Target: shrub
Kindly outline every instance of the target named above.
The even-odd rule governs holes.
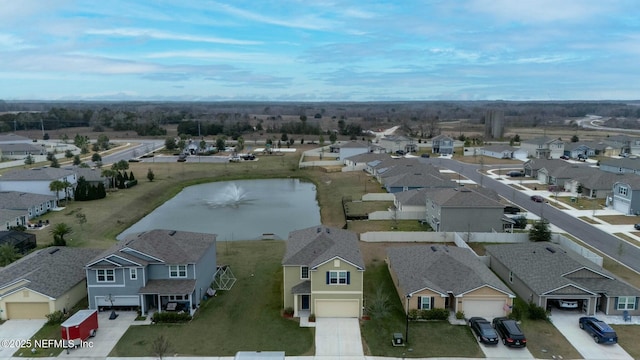
[[[130,180],[125,182],[125,188],[130,188],[136,185],[137,185],[138,182],[135,178],[134,180]]]
[[[58,310],[54,312],[45,316],[47,317],[47,319],[46,325],[53,325],[60,324],[64,321],[65,315],[62,311]]]
[[[456,315],[456,319],[461,320],[465,318],[464,312],[460,311],[458,311],[457,313],[456,311],[455,317]]]
[[[417,309],[410,309],[408,313],[408,316],[410,320],[414,320],[418,319],[419,315],[419,310]]]
[[[285,308],[283,312],[285,316],[286,315],[289,316],[293,316],[294,312],[294,311],[293,307],[289,307]]]
[[[310,322],[314,322],[316,321],[316,317],[314,313],[313,313],[309,315],[308,319]]]
[[[449,312],[447,309],[439,308],[433,308],[435,309],[426,310],[422,310],[421,313],[421,318],[427,320],[447,320],[449,316]]]
[[[191,315],[187,313],[177,312],[163,312],[159,313],[154,313],[152,321],[156,323],[177,323],[190,321],[192,319]]]
[[[528,306],[528,318],[532,320],[548,320],[548,315],[546,311],[543,307],[538,306],[531,302],[530,302]]]

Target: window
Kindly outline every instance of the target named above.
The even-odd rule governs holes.
[[[333,285],[340,284],[344,285],[346,284],[350,284],[350,276],[349,272],[345,271],[328,271],[327,274],[327,284],[335,284]]]
[[[135,268],[131,268],[129,269],[130,275],[130,280],[137,280],[137,269]]]
[[[97,273],[97,282],[115,282],[115,274],[113,269],[100,269],[96,271]]]
[[[301,269],[301,279],[309,279],[309,268],[306,266],[302,266]]]
[[[170,271],[169,277],[172,278],[186,278],[187,276],[187,266],[185,265],[170,265],[169,268],[169,273]]]
[[[618,189],[618,193],[621,195],[626,196],[627,194],[628,189],[625,187],[619,187]]]
[[[418,297],[418,308],[420,309],[429,310],[433,308],[433,302],[434,298],[432,297],[425,296],[422,296]]]
[[[636,298],[634,297],[618,297],[617,302],[617,310],[635,310],[636,302]]]
[[[511,272],[509,272],[509,282],[512,283],[513,283],[513,273]]]

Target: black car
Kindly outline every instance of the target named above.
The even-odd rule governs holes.
[[[505,206],[504,211],[505,214],[517,214],[521,212],[521,210],[519,207],[515,206]]]
[[[493,325],[500,338],[502,339],[502,343],[507,346],[514,347],[525,347],[527,342],[526,338],[524,334],[515,320],[509,319],[505,317],[499,317],[493,319]]]
[[[430,158],[430,154],[426,153],[424,153],[420,155],[422,156],[420,157],[425,158]]]
[[[484,318],[480,317],[473,317],[468,320],[469,325],[476,336],[479,342],[492,345],[498,343],[498,336],[496,332],[489,321]]]
[[[634,225],[635,230],[640,230],[640,223],[637,223],[635,224]]]
[[[541,203],[544,202],[544,198],[542,196],[538,195],[533,195],[530,197],[532,201]]]

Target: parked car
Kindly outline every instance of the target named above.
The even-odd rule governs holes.
[[[429,158],[430,156],[430,154],[426,153],[421,154],[421,157],[424,158]]]
[[[585,155],[583,154],[578,154],[577,159],[581,161],[586,161],[586,159],[589,158]]]
[[[520,171],[511,171],[507,173],[508,176],[513,177],[521,177],[525,175]]]
[[[395,154],[402,156],[406,154],[407,153],[403,150],[398,150],[394,152],[397,153]]]
[[[493,319],[493,326],[501,339],[503,344],[510,347],[525,347],[527,342],[526,338],[524,334],[515,320],[509,319],[505,317],[499,317]]]
[[[572,300],[556,299],[558,300],[554,300],[554,302],[557,308],[562,309],[568,309],[573,310],[578,308],[578,301],[576,300]]]
[[[634,226],[634,227],[636,230],[640,230],[640,223],[636,223]]]
[[[540,202],[540,203],[544,202],[544,198],[542,196],[538,195],[532,195],[531,198],[532,201],[536,202]]]
[[[613,344],[617,343],[617,334],[609,325],[602,321],[594,317],[579,317],[579,327],[591,335],[596,343],[607,344]]]
[[[187,160],[187,156],[189,155],[183,153],[179,155],[177,161],[180,162],[185,162]]]
[[[570,159],[570,157],[566,155],[563,155],[559,157],[561,158],[559,159],[568,160]]]
[[[505,206],[504,210],[504,214],[517,214],[521,212],[521,210],[519,207],[515,206]]]
[[[484,318],[480,317],[471,317],[468,322],[470,327],[476,336],[479,342],[492,345],[498,343],[498,336],[495,330],[491,325],[491,323]]]

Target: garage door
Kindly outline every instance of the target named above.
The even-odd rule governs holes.
[[[315,313],[317,317],[359,317],[359,304],[358,300],[316,300],[315,305]]]
[[[626,215],[627,214],[629,214],[629,203],[628,201],[624,201],[617,198],[615,198],[613,204],[614,211],[615,210],[621,212]]]
[[[7,319],[45,319],[49,313],[49,304],[40,302],[41,303],[23,303],[19,302],[17,303],[6,303],[7,311]]]
[[[475,316],[483,317],[491,321],[493,318],[503,316],[505,315],[504,304],[505,306],[505,300],[464,300],[463,304],[465,317],[468,318]]]
[[[113,296],[113,302],[113,306],[140,306],[139,296]],[[107,297],[103,296],[96,296],[96,306],[111,306],[112,302],[108,301]]]

